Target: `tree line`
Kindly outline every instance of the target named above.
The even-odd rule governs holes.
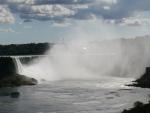
[[[51,43],[31,43],[27,44],[16,44],[4,45],[0,45],[0,53],[1,57],[3,55],[41,55],[45,53],[46,51],[47,50],[53,46],[53,44]]]

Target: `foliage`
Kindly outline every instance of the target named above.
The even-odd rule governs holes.
[[[29,44],[18,44],[4,45],[0,45],[0,55],[40,55],[44,53],[49,47],[50,49],[53,44],[51,43],[31,43]]]

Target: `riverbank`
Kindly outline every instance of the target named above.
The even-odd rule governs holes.
[[[150,102],[146,104],[144,104],[140,102],[136,102],[134,105],[134,107],[128,110],[125,110],[121,113],[150,113]]]
[[[23,75],[17,75],[19,74],[16,75],[7,77],[0,79],[0,88],[3,87],[13,87],[25,85],[36,85],[38,83],[36,79],[28,77]]]
[[[150,88],[150,67],[148,67],[147,66],[146,71],[140,78],[135,81],[133,81],[133,84],[127,86],[131,86],[145,88]],[[126,110],[126,109],[121,113],[150,113],[150,100],[149,103],[145,104],[144,104],[141,102],[135,102],[134,107],[133,108]]]
[[[135,83],[131,84],[136,87],[146,88],[150,88],[150,67],[148,67],[147,66],[146,71],[140,78],[133,82]]]

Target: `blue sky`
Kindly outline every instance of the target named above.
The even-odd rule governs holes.
[[[64,40],[70,40],[76,38],[90,38],[94,40],[96,39],[109,38],[119,38],[123,37],[126,38],[133,37],[137,36],[150,35],[150,1],[148,0],[0,0],[0,44],[19,43],[42,42],[58,42]]]

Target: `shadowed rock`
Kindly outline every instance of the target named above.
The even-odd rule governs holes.
[[[135,83],[132,84],[128,86],[134,86],[144,88],[150,88],[150,67],[147,67],[145,72],[140,78],[133,82]],[[135,103],[133,108],[126,110],[126,109],[122,112],[120,113],[150,113],[150,100],[149,103],[145,104],[141,103],[142,102],[137,102]]]
[[[20,93],[18,92],[12,92],[10,95],[11,98],[18,98],[20,95]]]
[[[145,88],[150,88],[150,67],[147,67],[145,73],[138,79],[133,82],[133,84],[127,86],[133,86]]]
[[[8,77],[13,76],[17,74],[17,70],[16,65],[13,59],[9,57],[8,58],[6,57],[1,57],[0,60],[0,79]]]
[[[16,64],[16,61],[13,59],[9,57],[1,57],[0,60],[0,87],[11,87],[15,86],[28,85],[35,85],[37,84],[37,80],[33,78],[28,77],[23,75],[20,75],[17,73],[18,71]]]
[[[124,110],[123,112],[120,113],[150,113],[150,102],[146,104],[144,104],[141,102],[135,102],[134,107],[128,110]]]

